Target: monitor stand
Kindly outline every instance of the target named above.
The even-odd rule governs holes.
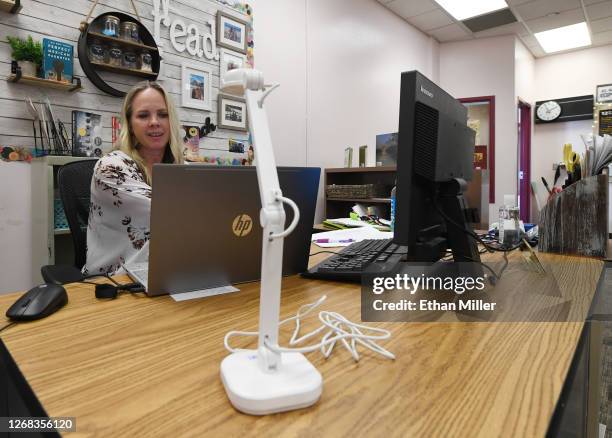
[[[438,195],[437,200],[439,208],[444,215],[443,219],[446,230],[446,238],[442,237],[442,227],[438,225],[421,230],[421,241],[413,247],[409,247],[409,254],[404,263],[400,263],[398,267],[400,274],[407,274],[411,271],[434,277],[483,277],[484,274],[477,245],[475,239],[467,234],[473,232],[465,214],[468,208],[463,194],[467,188],[467,184],[465,180],[457,178],[445,183],[437,183]],[[439,260],[441,254],[445,252],[447,248],[452,250],[453,262]],[[418,270],[419,266],[425,270]]]
[[[448,243],[448,247],[452,252],[454,264],[458,265],[457,270],[458,275],[469,277],[483,277],[483,270],[477,244],[474,238],[469,236],[473,231],[466,218],[466,214],[468,207],[463,194],[467,189],[467,181],[457,178],[445,183],[441,183],[439,187],[440,188],[439,195],[440,208],[450,221],[445,219]]]

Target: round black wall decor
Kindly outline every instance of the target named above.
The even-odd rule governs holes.
[[[146,27],[133,17],[127,14],[116,12],[109,12],[98,16],[82,30],[78,42],[78,57],[82,68],[86,75],[94,85],[104,92],[117,97],[124,97],[127,93],[113,87],[103,80],[97,71],[110,71],[117,74],[122,74],[139,77],[152,81],[157,79],[160,67],[160,56],[157,46],[153,37]],[[89,50],[95,40],[105,47],[118,47],[124,53],[140,54],[146,51],[151,57],[151,71],[122,65],[112,65],[108,62],[95,61],[90,58]],[[106,16],[113,16],[119,19],[121,23],[128,22],[136,23],[138,26],[139,42],[131,41],[117,37],[102,34],[103,24],[107,21]]]

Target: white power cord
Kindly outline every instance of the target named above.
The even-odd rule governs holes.
[[[265,343],[266,347],[277,353],[298,352],[302,353],[311,352],[319,349],[326,359],[330,356],[337,341],[341,341],[345,348],[349,350],[354,360],[359,362],[359,354],[357,350],[357,343],[389,359],[395,359],[395,355],[377,344],[376,341],[390,338],[391,334],[388,330],[377,328],[351,322],[339,313],[324,311],[319,312],[319,318],[322,323],[320,327],[298,338],[301,324],[301,319],[323,303],[327,297],[324,295],[315,302],[301,306],[296,315],[279,322],[280,326],[295,319],[295,328],[289,343],[293,346],[313,337],[327,329],[322,339],[318,344],[305,347],[291,348],[279,347]],[[229,344],[229,338],[239,335],[248,336],[258,336],[260,332],[229,331],[224,338],[224,347],[232,353],[243,350],[232,348]],[[360,329],[373,332],[376,334],[365,334]]]

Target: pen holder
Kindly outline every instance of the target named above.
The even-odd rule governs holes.
[[[539,242],[538,247],[540,251],[598,257],[606,257],[608,237],[608,191],[609,180],[607,175],[598,175],[583,179],[569,186],[559,193],[550,198],[540,213],[539,228]]]

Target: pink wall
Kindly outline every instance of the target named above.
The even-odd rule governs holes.
[[[400,78],[401,72],[416,69],[436,81],[438,74],[438,43],[406,23],[402,19],[372,0],[309,0],[307,4],[308,110],[308,164],[323,167],[342,167],[344,149],[349,146],[354,148],[353,161],[357,161],[357,146],[368,145],[368,165],[375,165],[375,139],[377,134],[394,132],[398,130]],[[323,198],[319,199],[319,218]]]
[[[496,134],[495,155],[495,204],[489,204],[489,222],[496,222],[498,207],[505,194],[516,194],[517,178],[517,142],[515,89],[514,76],[515,72],[514,59],[515,53],[514,36],[506,36],[483,39],[440,44],[440,86],[457,98],[494,95],[496,108],[495,127]]]
[[[306,135],[307,117],[307,71],[306,38],[307,25],[306,20],[306,0],[283,1],[279,0],[252,0],[254,15],[255,45],[254,57],[256,68],[263,72],[267,83],[281,83],[280,87],[272,93],[266,101],[268,117],[277,164],[291,166],[304,166],[307,161],[307,139]]]
[[[280,0],[254,0],[255,53],[256,67],[264,72],[268,82],[281,82],[281,87],[269,98],[268,113],[277,161],[280,165],[304,165],[324,167],[342,167],[344,150],[348,146],[354,147],[353,160],[357,164],[358,146],[368,144],[368,165],[375,165],[375,139],[377,134],[397,131],[398,127],[400,72],[416,69],[433,79],[438,81],[438,43],[425,35],[373,0],[293,0],[289,2]],[[323,191],[321,187],[317,218],[322,219]]]

